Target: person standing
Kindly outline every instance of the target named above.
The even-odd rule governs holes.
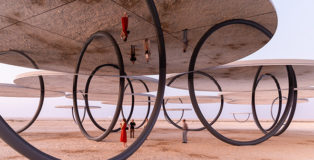
[[[185,29],[183,31],[183,40],[182,38],[183,46],[183,52],[185,53],[187,49],[188,45],[187,31],[189,30]]]
[[[133,118],[130,124],[130,138],[134,138],[134,134],[136,123],[135,124],[134,120]]]
[[[182,143],[187,143],[187,138],[188,126],[185,119],[183,119],[183,136]]]
[[[124,118],[122,123],[120,123],[121,130],[120,141],[121,142],[123,142],[123,147],[126,148],[127,146],[127,131],[126,133],[127,123],[125,118]]]

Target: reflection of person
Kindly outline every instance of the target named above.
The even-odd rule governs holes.
[[[131,54],[130,61],[134,64],[136,60],[135,46],[136,45],[131,45]]]
[[[133,118],[130,124],[130,138],[134,138],[134,132],[136,124],[134,121],[134,120]]]
[[[127,29],[128,29],[128,16],[126,12],[124,12],[124,16],[122,17],[121,18],[122,28],[121,35],[120,35],[122,40],[125,41],[127,41],[128,36],[129,32]]]
[[[187,143],[187,136],[188,126],[185,119],[183,119],[183,136],[182,143]]]
[[[149,62],[150,56],[151,52],[150,54],[149,44],[150,46],[150,41],[146,38],[145,37],[144,43],[145,57],[147,64]]]
[[[123,122],[121,123],[120,124],[121,129],[120,142],[124,142],[123,143],[124,148],[127,147],[127,137],[126,128],[127,126],[126,119],[123,119]]]
[[[184,29],[183,32],[183,40],[182,41],[184,45],[183,46],[183,52],[186,52],[188,45],[187,33],[187,29]]]

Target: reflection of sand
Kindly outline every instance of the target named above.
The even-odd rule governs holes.
[[[157,125],[148,139],[144,144],[130,159],[194,159],[255,159],[259,160],[280,159],[314,159],[314,123],[307,123],[295,122],[287,132],[279,137],[273,137],[267,142],[254,146],[247,146],[241,147],[228,145],[218,140],[206,131],[188,133],[189,144],[182,144],[181,141],[182,132],[173,128],[164,121],[158,121]],[[93,159],[106,159],[115,155],[123,150],[122,145],[119,141],[119,133],[113,133],[102,142],[97,142],[86,140],[78,130],[72,121],[39,121],[28,131],[21,135],[34,145],[42,150],[59,158],[64,159],[76,159],[80,160]],[[225,135],[239,139],[250,139],[261,135],[253,123],[241,124],[234,122],[221,122],[216,125]],[[14,160],[21,159],[25,159],[9,147],[2,141],[0,141],[0,159],[10,159]],[[100,134],[91,125],[88,121],[86,124],[93,134]],[[136,130],[136,136],[140,134],[141,129]],[[128,139],[130,145],[134,139]]]

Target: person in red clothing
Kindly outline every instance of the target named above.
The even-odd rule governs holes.
[[[123,41],[127,41],[128,35],[129,34],[128,27],[128,16],[126,12],[124,12],[124,16],[122,18],[121,16],[122,29],[121,34],[120,36]]]
[[[121,123],[120,124],[121,129],[120,142],[123,142],[123,147],[126,148],[127,146],[127,131],[126,133],[127,124],[126,119],[123,119],[123,122]]]

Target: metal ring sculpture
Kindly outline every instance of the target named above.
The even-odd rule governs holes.
[[[164,38],[157,10],[153,0],[146,0],[149,10],[152,16],[152,19],[155,25],[154,27],[156,31],[157,40],[158,44],[159,60],[159,80],[158,85],[157,96],[155,102],[154,108],[151,115],[147,125],[137,139],[125,150],[119,154],[109,159],[113,160],[117,160],[126,159],[134,153],[144,142],[150,133],[158,117],[165,89],[166,73],[166,54],[165,49]],[[14,149],[21,154],[30,159],[53,160],[58,159],[51,156],[37,149],[27,142],[11,129],[0,115],[0,137],[8,144]],[[78,109],[77,105],[76,100],[74,100],[76,117],[78,118],[77,109]],[[74,78],[74,82],[77,81],[77,74]],[[73,97],[77,98],[76,91],[74,95],[73,93]],[[72,89],[75,90],[76,83]],[[87,48],[85,47],[82,49],[84,50]],[[124,89],[121,86],[120,89]],[[78,72],[78,70],[75,71]]]
[[[145,124],[145,121],[148,117],[150,112],[151,102],[151,98],[152,97],[148,96],[148,106],[147,111],[145,117],[142,122],[139,126],[135,127],[135,129],[137,129],[141,127]],[[150,92],[148,87],[146,83],[142,80],[138,79],[133,79],[132,81],[131,79],[131,83],[133,81],[137,81],[141,82],[144,86],[146,90],[146,92]],[[133,106],[134,104],[134,99],[132,102]],[[130,84],[128,83],[126,87]],[[133,112],[133,109],[132,110]]]
[[[71,108],[72,113],[72,117],[75,123],[77,124],[78,123],[76,119],[75,118],[74,111],[74,107]],[[85,107],[83,113],[84,111],[83,115],[82,120],[79,120],[83,123],[84,122],[87,110],[86,108],[88,107]]]
[[[247,113],[248,115],[246,119],[244,120],[238,120],[235,115],[237,113],[233,113],[233,116],[236,121],[242,123],[248,121],[249,118],[251,113]]]
[[[80,70],[80,66],[86,50],[89,45],[95,38],[104,37],[108,39],[114,47],[115,51],[118,61],[119,70],[120,76],[125,76],[124,67],[122,56],[120,50],[120,49],[117,43],[110,33],[103,31],[98,31],[90,36],[84,46],[82,50],[76,67],[75,74],[73,80],[73,102],[75,117],[79,120],[80,118],[78,110],[77,99],[77,91],[78,75]],[[114,127],[119,117],[122,105],[124,92],[124,78],[120,77],[118,99],[116,108],[115,113],[111,122],[107,130],[99,136],[95,137],[90,135],[85,129],[81,122],[79,121],[78,125],[82,133],[87,139],[96,141],[100,141],[104,139],[104,138],[108,136]],[[97,72],[97,69],[93,70]]]
[[[276,97],[273,101],[271,105],[271,109],[270,113],[271,111],[271,116],[274,121],[275,121],[275,118],[273,112],[273,107],[275,103],[279,98],[280,97]],[[281,114],[281,111],[280,113],[278,108],[277,115],[278,117],[278,114]],[[286,99],[288,98],[283,96],[282,99]]]
[[[45,90],[44,81],[42,76],[38,76],[39,81],[40,85],[40,97],[38,106],[36,111],[31,120],[24,126],[20,129],[16,130],[17,133],[21,133],[30,127],[37,119],[42,109],[43,104],[44,102],[45,94]],[[30,57],[22,51],[14,50],[8,50],[10,51],[0,52],[0,56],[1,55],[12,53],[15,53],[20,55],[27,59],[32,65],[35,69],[39,69],[39,68],[35,61]]]
[[[106,130],[106,129],[99,125],[94,118],[91,112],[89,105],[88,97],[89,91],[89,87],[92,79],[98,70],[104,67],[112,67],[112,68],[120,70],[118,65],[113,64],[104,64],[97,66],[91,73],[89,77],[86,82],[84,94],[83,95],[87,112],[90,118],[90,119],[95,126],[99,129],[105,132]],[[127,122],[128,122],[132,115],[134,106],[134,95],[132,95],[132,105],[129,117],[128,116]],[[133,87],[130,80],[127,77],[128,84],[130,84],[131,93],[134,93]],[[112,132],[115,132],[120,131],[120,128],[116,128],[118,129],[112,129],[111,133]],[[121,110],[123,118],[124,118],[123,110],[121,107]],[[126,75],[125,73],[124,76]],[[125,91],[125,88],[124,89]]]
[[[292,66],[287,64],[286,69],[288,74],[289,84],[289,89],[287,105],[283,114],[281,118],[275,127],[270,131],[261,137],[257,139],[248,141],[240,141],[231,139],[224,136],[213,128],[207,121],[200,109],[196,98],[194,86],[194,70],[197,57],[200,50],[202,46],[208,37],[217,30],[225,26],[236,24],[241,24],[249,26],[257,29],[263,33],[270,38],[272,37],[272,33],[261,25],[255,22],[247,20],[239,19],[235,19],[231,20],[228,20],[221,23],[215,25],[206,32],[201,38],[194,49],[193,53],[191,57],[189,67],[188,82],[189,92],[193,107],[199,119],[209,132],[213,134],[217,138],[226,143],[234,145],[253,145],[261,143],[265,141],[277,133],[285,121],[289,114],[291,107],[296,103],[297,91],[293,89],[297,87],[296,76]],[[252,85],[256,84],[255,80]],[[252,101],[254,98],[252,95]]]
[[[176,125],[177,123],[178,125],[179,121],[180,123],[183,118],[185,110],[183,109],[182,108],[182,112],[181,116],[177,122],[174,122]],[[172,120],[169,120],[165,114],[164,112],[165,119],[170,123],[172,123],[170,121]],[[178,98],[181,104],[183,104],[183,102],[181,98]],[[165,105],[166,105],[169,99],[167,99],[165,103]]]
[[[199,71],[195,71],[195,73],[208,77],[210,80],[214,82],[220,92],[222,91],[221,87],[217,81],[214,78],[208,74],[204,72]],[[225,96],[221,95],[221,101],[220,108],[216,116],[209,124],[211,125],[213,124],[217,121],[221,114],[223,109],[224,99],[224,97]],[[164,102],[163,104],[163,108],[165,117],[169,120],[169,122],[179,129],[183,130],[183,128],[172,121],[167,112],[165,106]],[[167,86],[169,86],[178,78],[186,74],[185,72],[184,74],[180,74],[174,77],[168,82]],[[200,131],[205,129],[205,127],[199,127],[201,128],[192,129],[188,129],[188,131]]]
[[[256,83],[253,85],[252,100],[252,113],[254,120],[254,121],[259,129],[264,133],[266,133],[275,127],[278,122],[279,118],[280,120],[280,115],[282,107],[282,94],[280,85],[276,77],[273,75],[269,73],[264,74],[259,77],[259,75],[262,69],[262,68],[260,65],[256,74],[255,79]],[[279,107],[277,116],[273,123],[269,128],[265,129],[262,126],[259,121],[256,110],[255,97],[256,89],[260,81],[266,76],[269,77],[271,77],[274,82],[275,82],[277,89],[279,100]]]

